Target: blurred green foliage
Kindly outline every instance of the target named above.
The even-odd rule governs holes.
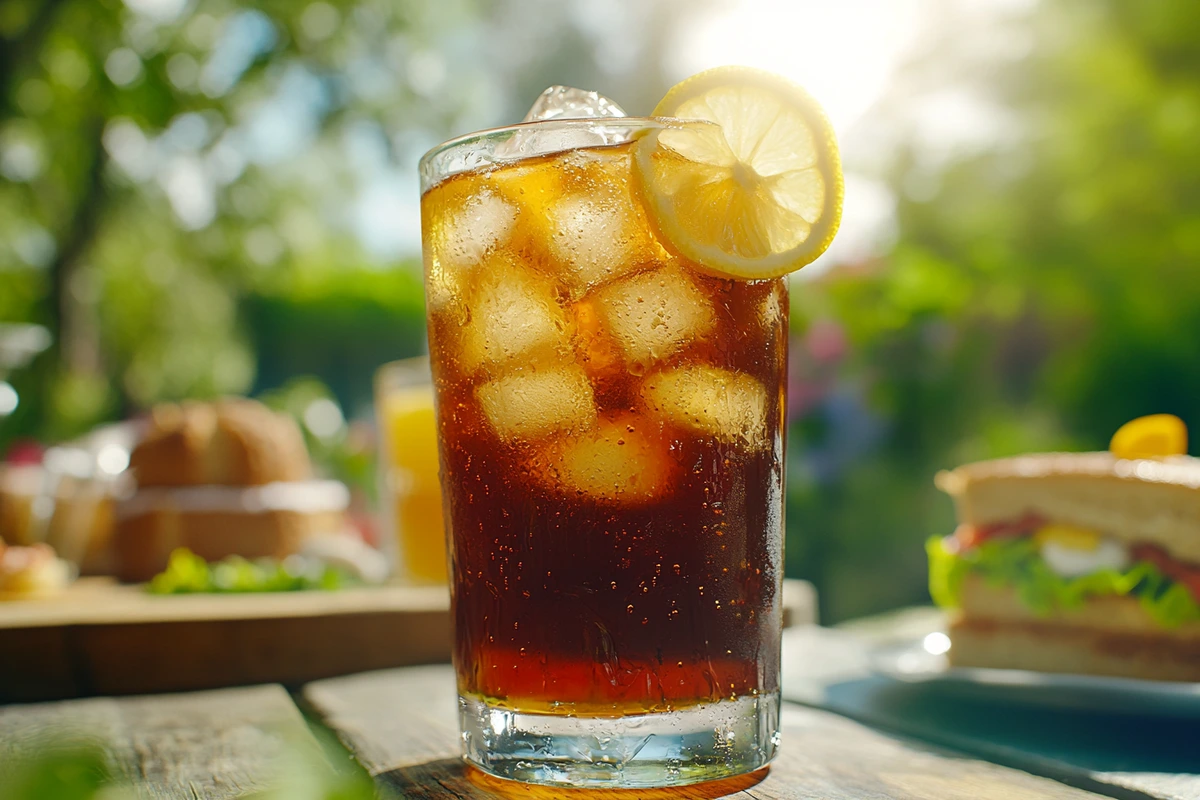
[[[424,351],[425,327],[423,292],[419,273],[416,268],[382,275],[376,270],[345,270],[297,276],[289,285],[247,296],[243,307],[256,353],[270,354],[270,359],[260,359],[257,384],[265,387],[280,386],[297,374],[312,373],[320,376],[352,414],[368,414],[372,403],[371,378],[376,368],[387,361],[419,355]]]
[[[673,0],[628,5],[638,24],[620,38],[633,49],[617,63],[606,58],[604,32],[556,0],[451,0],[248,0],[6,0],[0,10],[0,320],[42,322],[54,332],[55,348],[12,379],[23,403],[0,429],[0,453],[18,436],[54,441],[79,434],[99,421],[132,413],[157,401],[271,390],[297,374],[320,377],[352,414],[369,409],[371,374],[380,363],[422,351],[423,300],[414,241],[403,251],[389,229],[414,231],[417,225],[416,160],[423,151],[448,137],[518,118],[547,80],[600,80],[600,88],[649,108],[665,84],[657,57]]]
[[[797,325],[836,319],[850,343],[838,382],[863,388],[869,414],[886,428],[876,447],[827,480],[798,478],[791,491],[789,554],[791,573],[811,576],[820,586],[826,618],[838,619],[925,599],[923,539],[952,530],[952,505],[931,486],[934,471],[971,460],[1035,450],[1104,448],[1119,425],[1138,415],[1162,412],[1178,414],[1200,433],[1200,55],[1200,5],[1180,0],[1043,0],[1028,11],[985,30],[965,31],[949,13],[898,86],[893,109],[948,89],[970,93],[993,110],[985,144],[952,152],[931,149],[916,136],[906,136],[883,176],[897,194],[898,239],[885,259],[844,267],[796,288]],[[807,421],[798,426],[794,452],[822,446],[822,428]]]
[[[8,800],[131,800],[146,794],[133,788],[101,741],[84,740],[64,734],[49,734],[37,742],[37,748],[19,756],[0,759],[0,796]],[[327,729],[313,725],[310,730],[315,740],[283,740],[274,779],[269,788],[243,795],[244,800],[375,800],[378,796],[371,778]]]
[[[113,0],[8,0],[0,6],[0,319],[40,321],[55,330],[57,347],[13,379],[24,403],[0,429],[0,452],[19,435],[55,440],[162,399],[278,389],[296,375],[319,378],[352,416],[366,411],[374,367],[421,349],[422,302],[415,261],[368,249],[352,223],[365,213],[392,213],[361,198],[364,184],[447,136],[513,118],[541,87],[553,81],[594,86],[638,110],[649,109],[668,83],[660,65],[664,36],[690,4],[668,0],[627,6],[650,9],[627,33],[639,38],[620,60],[608,59],[566,15],[574,5],[547,1],[518,15],[507,2],[389,0],[137,2]],[[793,427],[790,438],[788,572],[818,584],[826,621],[926,600],[924,539],[953,525],[951,504],[931,487],[934,471],[974,459],[1051,448],[1102,448],[1118,425],[1139,414],[1171,411],[1200,429],[1200,6],[1191,0],[1043,0],[1008,5],[1005,19],[962,18],[950,2],[868,126],[889,134],[886,154],[849,168],[874,172],[896,196],[897,238],[884,255],[865,263],[843,264],[794,286]],[[931,140],[912,121],[922,97],[970,95],[988,108],[969,147]],[[524,46],[520,34],[534,23],[557,32],[552,45]],[[292,108],[286,124],[267,125],[263,110]]]
[[[97,743],[75,743],[64,741],[57,746],[41,748],[35,757],[25,760],[0,763],[0,796],[14,800],[93,800],[113,779],[109,757]]]
[[[377,495],[376,464],[377,448],[372,436],[361,425],[353,426],[347,425],[336,398],[327,385],[317,378],[301,375],[289,378],[279,387],[265,391],[257,398],[273,409],[290,414],[298,423],[304,435],[308,451],[318,469],[330,478],[340,480],[373,503]],[[315,411],[319,415],[314,426],[312,417]]]
[[[404,81],[388,87],[386,98],[345,90],[345,73],[361,63],[424,48],[479,16],[473,3],[347,3],[224,2],[123,4],[117,0],[11,0],[0,15],[0,135],[5,179],[0,191],[0,318],[39,321],[55,331],[56,348],[14,381],[26,401],[0,433],[0,446],[21,433],[56,439],[78,433],[97,421],[166,399],[246,392],[255,385],[257,361],[279,345],[285,361],[317,336],[296,337],[291,318],[317,304],[293,285],[293,274],[321,274],[372,267],[377,287],[393,282],[336,215],[352,197],[353,176],[340,152],[347,130],[358,124],[379,131],[403,128],[403,118],[417,102],[432,128],[446,127],[471,99],[451,90],[425,99]],[[404,344],[396,344],[395,355],[406,354],[422,300],[413,280],[401,278],[376,306],[401,315]],[[335,326],[354,316],[339,307],[367,293],[324,296],[330,310],[317,322]],[[307,157],[291,168],[279,164],[291,135]],[[348,343],[360,328],[323,329],[324,341]],[[261,298],[262,336],[253,327],[260,318],[244,308],[248,298]],[[272,104],[293,106],[271,118]]]

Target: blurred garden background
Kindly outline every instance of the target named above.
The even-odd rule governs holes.
[[[33,322],[49,329],[53,343],[0,392],[0,455],[76,437],[102,422],[135,415],[157,401],[245,392],[287,406],[316,397],[334,399],[348,421],[371,418],[371,377],[377,365],[424,349],[416,161],[425,150],[452,135],[518,120],[544,86],[558,83],[598,89],[634,113],[647,113],[673,82],[711,65],[743,62],[781,72],[807,86],[829,111],[841,139],[848,177],[844,231],[831,252],[793,278],[787,572],[816,582],[827,622],[926,600],[924,538],[952,527],[951,504],[931,486],[934,472],[964,461],[1036,449],[1103,448],[1120,423],[1143,413],[1177,413],[1200,432],[1200,4],[1189,0],[488,0],[4,0],[0,5],[0,323]],[[351,429],[324,415],[308,428],[333,470],[360,471],[371,461]]]

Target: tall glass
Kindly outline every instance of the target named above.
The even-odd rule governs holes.
[[[418,357],[384,364],[375,373],[376,413],[380,435],[379,487],[385,525],[384,548],[392,557],[394,575],[400,582],[418,584],[445,584],[447,580],[446,538],[439,481],[433,389],[428,358]]]
[[[671,121],[625,118],[536,122],[472,135],[443,144],[422,158],[422,222],[431,360],[436,393],[442,487],[449,524],[456,667],[465,758],[493,775],[535,782],[582,786],[643,787],[692,783],[754,770],[774,757],[778,734],[784,405],[788,294],[785,280],[743,281],[716,278],[664,249],[640,197],[632,154],[640,139]]]

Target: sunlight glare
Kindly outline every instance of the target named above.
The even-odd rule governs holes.
[[[666,58],[666,70],[677,79],[720,64],[743,64],[776,72],[804,86],[824,106],[838,134],[843,135],[883,93],[893,72],[917,32],[925,3],[921,0],[738,0],[719,12],[695,18],[681,30]]]

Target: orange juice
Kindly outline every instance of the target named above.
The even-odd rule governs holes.
[[[423,583],[447,583],[447,565],[441,491],[438,476],[438,456],[432,386],[428,384],[400,385],[402,381],[393,379],[400,373],[390,363],[381,370],[377,400],[380,416],[384,505],[394,546],[397,576],[406,582]]]

